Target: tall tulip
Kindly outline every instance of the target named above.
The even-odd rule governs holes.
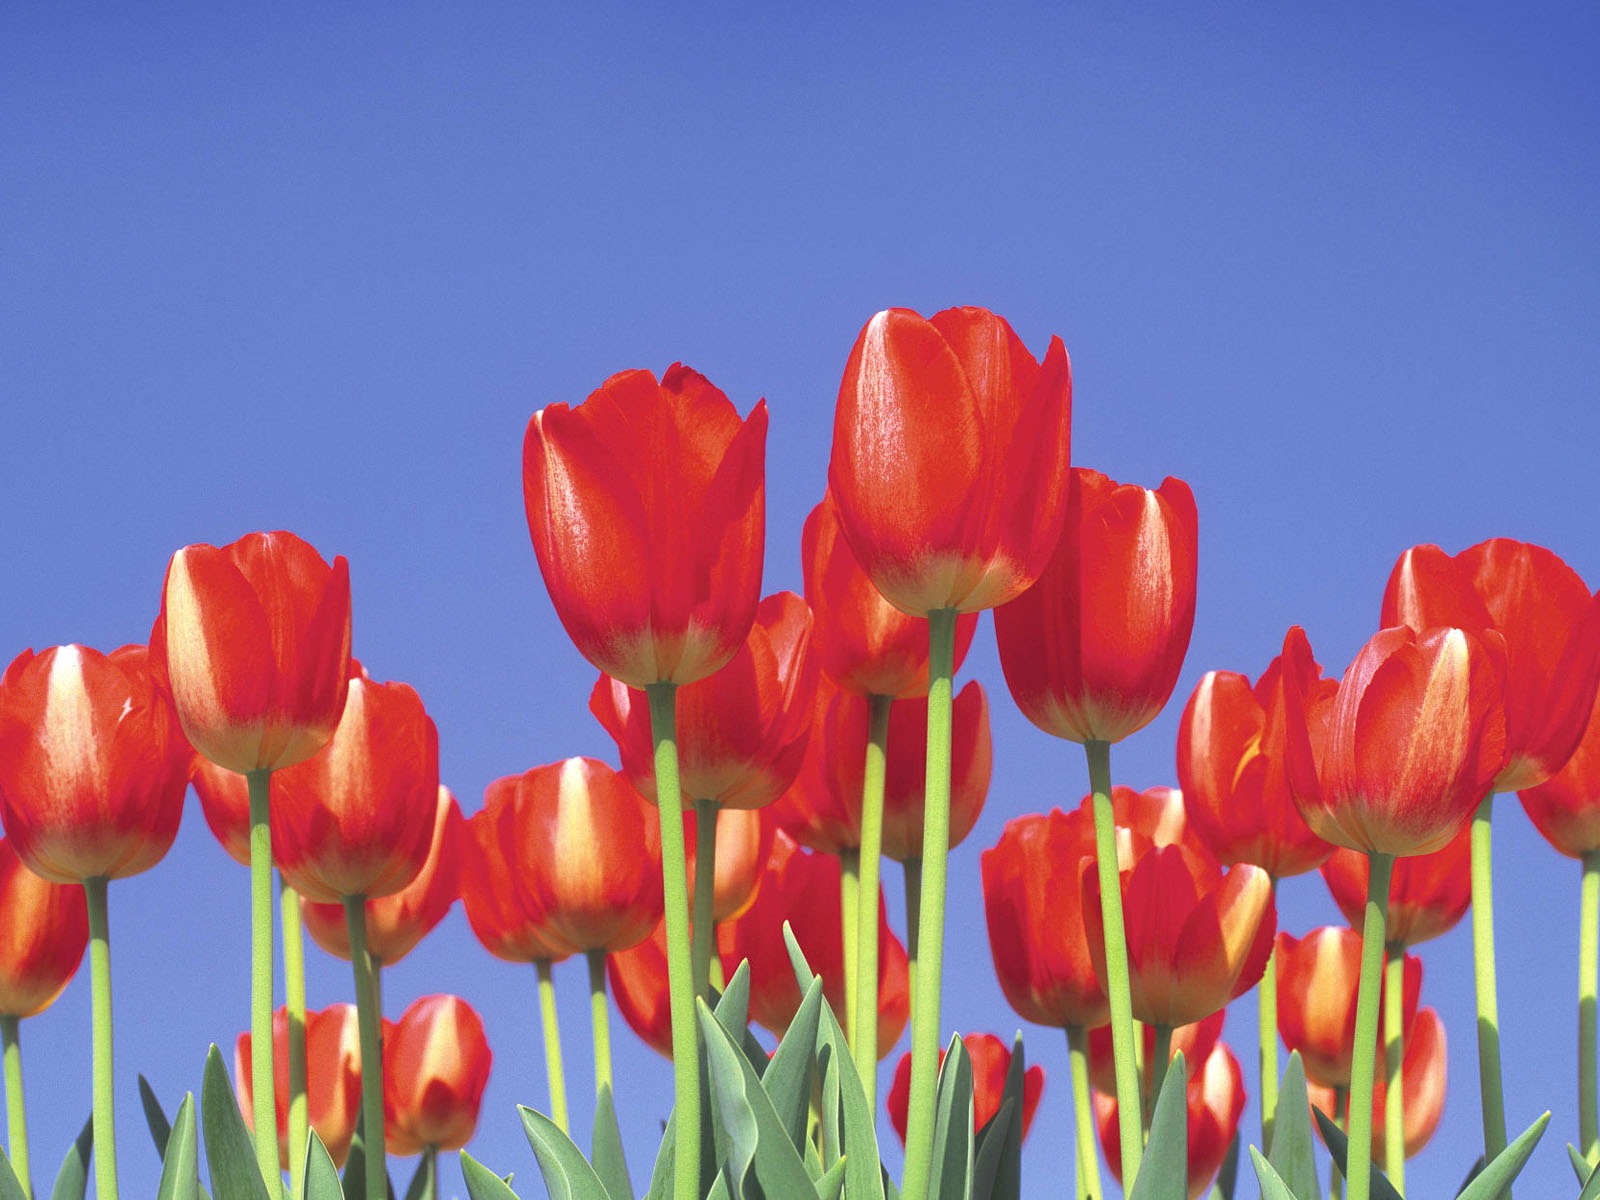
[[[974,1134],[983,1129],[998,1114],[1012,1058],[1012,1049],[991,1033],[965,1034],[962,1038],[972,1069]],[[910,1053],[903,1055],[897,1064],[887,1102],[891,1123],[904,1144],[907,1122],[911,1066]],[[1042,1066],[1035,1064],[1028,1067],[1024,1073],[1021,1125],[1021,1139],[1026,1139],[1044,1088],[1045,1074]],[[941,1052],[940,1064],[942,1068],[944,1056]]]
[[[1392,869],[1386,922],[1387,941],[1411,947],[1440,936],[1456,926],[1469,909],[1471,825],[1467,823],[1443,849],[1427,854],[1397,858]],[[1352,927],[1360,926],[1368,887],[1369,863],[1367,855],[1340,846],[1319,870],[1339,910]]]
[[[307,1013],[308,1060],[310,1068],[307,1084],[310,1126],[323,1142],[336,1165],[341,1167],[347,1158],[355,1130],[362,1092],[362,1060],[356,1006],[341,1003]],[[303,1151],[290,1146],[288,1120],[288,1012],[282,1006],[273,1013],[271,1055],[278,1086],[274,1138],[280,1171],[289,1166],[291,1154]],[[235,1051],[235,1086],[240,1109],[253,1130],[257,1108],[252,1101],[252,1034],[240,1033]]]
[[[412,1003],[387,1033],[384,1042],[385,1122],[401,1144],[418,1146],[424,1155],[423,1171],[433,1172],[436,1153],[461,1149],[473,1136],[493,1057],[479,1016],[466,1001],[455,995],[426,995]]]

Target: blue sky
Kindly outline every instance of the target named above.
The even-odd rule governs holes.
[[[1114,755],[1119,782],[1170,783],[1178,709],[1206,668],[1259,672],[1297,622],[1335,673],[1375,627],[1383,580],[1402,549],[1429,540],[1453,551],[1495,534],[1544,543],[1600,585],[1594,474],[1600,285],[1600,105],[1591,80],[1600,19],[1591,6],[1166,6],[1156,15],[1113,6],[533,6],[487,3],[441,11],[422,6],[11,5],[0,18],[0,511],[0,656],[71,640],[106,648],[147,636],[167,558],[183,544],[284,527],[351,561],[356,650],[375,675],[416,685],[440,727],[443,776],[473,811],[489,779],[572,754],[615,755],[584,707],[594,674],[564,639],[538,577],[518,494],[521,433],[536,407],[579,400],[615,370],[690,362],[747,410],[763,395],[771,407],[767,589],[799,586],[799,528],[823,487],[837,384],[856,331],[877,308],[981,303],[1007,316],[1037,352],[1059,332],[1075,363],[1074,461],[1147,486],[1172,473],[1192,484],[1201,516],[1200,596],[1192,648],[1170,712]],[[195,809],[165,863],[112,889],[124,1187],[152,1191],[158,1170],[140,1129],[133,1073],[147,1073],[170,1104],[198,1081],[207,1042],[230,1043],[247,1017],[246,878],[211,840]],[[1557,1113],[1528,1174],[1530,1195],[1570,1188],[1561,1142],[1577,1134],[1571,1056],[1578,868],[1541,844],[1513,803],[1496,820],[1510,1124]],[[996,771],[988,811],[954,864],[947,1023],[1008,1033],[1017,1025],[992,982],[975,861],[1012,815],[1076,801],[1087,784],[1079,752],[1032,730],[1006,698],[986,620],[968,664],[995,701]],[[385,982],[394,1013],[419,993],[456,990],[482,1010],[497,1057],[475,1153],[539,1190],[512,1104],[544,1102],[532,977],[482,953],[458,911]],[[1417,1194],[1440,1194],[1466,1173],[1476,1132],[1469,947],[1464,929],[1425,949],[1424,1001],[1440,1007],[1450,1040],[1452,1082],[1442,1132],[1409,1174]],[[53,1164],[89,1109],[86,976],[23,1032],[36,1160]],[[625,1136],[642,1177],[671,1094],[666,1066],[619,1029]],[[1063,1039],[1031,1029],[1032,1052],[1052,1072],[1024,1166],[1034,1181],[1069,1169]],[[574,1093],[589,1087],[581,967],[559,970]],[[1295,932],[1338,917],[1317,879],[1285,885],[1282,924]],[[316,957],[310,974],[314,1006],[348,995],[348,967]],[[1230,1016],[1226,1035],[1249,1066],[1255,1019],[1249,1002]]]

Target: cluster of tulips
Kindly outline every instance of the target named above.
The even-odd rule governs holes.
[[[1003,992],[1021,1018],[1067,1034],[1079,1198],[1104,1195],[1095,1136],[1128,1193],[1163,1200],[1204,1195],[1237,1147],[1244,1070],[1219,1036],[1226,1004],[1258,988],[1262,1149],[1252,1154],[1264,1196],[1321,1197],[1310,1152],[1311,1104],[1351,1200],[1402,1193],[1405,1158],[1431,1136],[1443,1101],[1444,1034],[1410,950],[1473,912],[1485,1152],[1471,1200],[1506,1194],[1545,1120],[1508,1146],[1497,1051],[1489,819],[1494,793],[1515,791],[1548,840],[1584,863],[1578,1175],[1599,1196],[1594,1020],[1600,877],[1600,599],[1551,551],[1498,538],[1451,557],[1431,545],[1406,551],[1391,574],[1377,630],[1339,680],[1324,677],[1299,627],[1259,677],[1210,671],[1182,713],[1175,788],[1114,788],[1109,748],[1152,722],[1175,687],[1194,622],[1198,520],[1190,488],[1173,478],[1152,491],[1069,465],[1071,372],[1059,337],[1038,361],[1001,317],[972,308],[876,314],[856,339],[840,390],[826,492],[804,525],[804,593],[763,596],[766,404],[741,419],[729,399],[690,368],[613,375],[581,405],[536,412],[524,443],[524,496],[531,539],[559,621],[599,675],[589,708],[617,745],[620,769],[575,757],[494,781],[469,819],[439,781],[437,731],[411,687],[372,680],[352,657],[349,571],[286,532],[182,549],[171,559],[150,644],[103,654],[75,645],[19,655],[0,682],[0,980],[10,1136],[0,1195],[30,1195],[17,1022],[49,1005],[91,947],[96,1189],[116,1196],[107,882],[153,867],[171,845],[191,781],[218,840],[252,873],[252,1018],[236,1052],[236,1099],[204,1113],[208,1165],[218,1197],[299,1197],[387,1196],[387,1153],[423,1155],[411,1194],[433,1195],[437,1155],[471,1139],[491,1058],[480,1020],[459,996],[424,997],[392,1024],[382,1018],[382,968],[406,955],[460,897],[474,933],[494,956],[536,966],[545,1038],[549,1113],[523,1116],[553,1200],[633,1200],[614,1115],[608,1005],[673,1064],[676,1102],[650,1187],[651,1200],[757,1196],[820,1200],[999,1200],[1019,1195],[1014,1159],[1041,1098],[1044,1072],[988,1033],[940,1042],[947,859],[983,808],[994,755],[981,685],[953,685],[982,609],[992,608],[1005,683],[1036,727],[1085,747],[1090,793],[1075,809],[1015,818],[981,860],[991,951]],[[552,967],[580,954],[588,963],[597,1099],[591,1158],[570,1142]],[[1276,929],[1278,881],[1319,869],[1351,925],[1293,937]],[[355,1004],[305,1011],[301,930],[352,963]],[[911,1033],[885,1104],[906,1149],[899,1188],[883,1177],[874,1136],[878,1062]],[[164,1142],[163,1198],[196,1195],[195,1117],[187,1099]],[[879,881],[885,855],[904,867],[907,936],[889,929]],[[474,1200],[512,1197],[508,1183],[462,1154]],[[285,1005],[275,1012],[274,870],[279,874]],[[770,1063],[747,1019],[781,1039]],[[214,1051],[202,1102],[223,1086]],[[1292,1054],[1280,1088],[1278,1034]]]

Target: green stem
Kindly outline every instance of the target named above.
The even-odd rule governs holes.
[[[711,985],[719,995],[726,989],[726,977],[718,943],[718,931],[721,923],[713,922],[711,948],[709,963],[709,978]]]
[[[613,1083],[610,1042],[610,1029],[606,969],[607,952],[603,949],[590,949],[586,954],[588,968],[596,1089],[597,1099],[602,1088],[611,1088]]]
[[[93,1127],[97,1196],[103,1200],[115,1200],[118,1194],[115,1139],[113,1043],[109,933],[106,877],[96,877],[84,881],[90,936],[91,996],[93,1067]]]
[[[5,1085],[7,1110],[9,1155],[12,1167],[25,1197],[32,1196],[29,1150],[20,1053],[19,1017],[7,1015],[0,1017],[0,1038],[3,1042]]]
[[[867,901],[859,907],[856,938],[856,971],[858,988],[850,1024],[852,1045],[858,1074],[864,1086],[869,1110],[875,1110],[878,1066],[879,905],[886,753],[891,696],[869,696],[869,729],[863,785],[860,860],[860,894]]]
[[[1095,1133],[1095,1120],[1090,1091],[1087,1052],[1087,1032],[1082,1026],[1070,1025],[1066,1027],[1073,1102],[1079,1200],[1100,1200],[1102,1190]]]
[[[1335,1087],[1334,1092],[1334,1112],[1330,1114],[1336,1126],[1343,1131],[1348,1129],[1349,1090],[1342,1087]],[[1335,1161],[1330,1161],[1330,1200],[1343,1200],[1344,1190],[1344,1177]]]
[[[548,960],[540,960],[535,963],[537,973],[548,1086],[550,1097],[550,1118],[564,1134],[570,1131],[557,1006],[553,986],[552,962]]]
[[[1143,1117],[1141,1107],[1136,1035],[1131,1010],[1131,991],[1111,793],[1110,743],[1093,741],[1085,744],[1091,786],[1096,845],[1097,877],[1100,897],[1115,1068],[1123,1188],[1131,1194],[1142,1156]]]
[[[1151,1077],[1151,1084],[1143,1119],[1148,1122],[1165,1081],[1172,1053],[1173,1026],[1157,1023],[1154,1026],[1154,1044],[1152,1052]]]
[[[251,922],[251,1073],[253,1140],[257,1160],[269,1197],[282,1195],[282,1173],[279,1160],[273,1056],[273,867],[269,818],[270,769],[247,773],[250,820]]]
[[[1590,851],[1583,856],[1580,921],[1578,1055],[1579,1119],[1581,1144],[1586,1160],[1592,1165],[1600,1161],[1600,1108],[1597,1104],[1597,1049],[1596,1032],[1597,976],[1600,972],[1600,851]]]
[[[1397,1192],[1404,1196],[1405,1153],[1403,1064],[1404,1048],[1403,1008],[1405,945],[1393,942],[1386,949],[1383,1013],[1386,1078],[1384,1171]]]
[[[912,1006],[912,1062],[906,1149],[902,1191],[903,1200],[924,1200],[930,1188],[941,1027],[940,1009],[949,828],[953,657],[956,609],[942,609],[929,613],[929,680],[924,832],[921,860],[923,873],[919,912],[919,969],[926,971]]]
[[[710,964],[715,938],[715,869],[716,828],[720,806],[715,800],[696,800],[694,804],[696,815],[696,869],[691,930],[691,956],[693,985],[697,995],[710,997]]]
[[[668,978],[676,1101],[674,1191],[675,1200],[699,1200],[701,1171],[700,1067],[694,1006],[695,998],[690,959],[689,910],[675,718],[676,684],[661,681],[647,687],[654,746],[654,768],[660,820],[668,962]]]
[[[365,1155],[365,1190],[367,1200],[387,1200],[387,1190],[381,1037],[381,1015],[377,1010],[377,995],[367,946],[365,896],[344,896],[345,909],[354,974],[362,1068],[362,1106]]]
[[[919,924],[922,884],[922,862],[920,858],[907,859],[902,865],[903,869],[907,930],[906,942],[908,981],[908,1006],[913,1016],[916,1010],[915,1006],[919,940]]]
[[[1501,1064],[1494,941],[1491,860],[1492,841],[1491,822],[1493,796],[1492,792],[1481,803],[1473,819],[1471,841],[1472,924],[1476,991],[1480,1086],[1486,1160],[1493,1160],[1505,1147],[1507,1141]]]
[[[1258,996],[1259,1067],[1262,1143],[1265,1152],[1270,1153],[1278,1095],[1278,1055],[1276,955],[1274,946],[1257,989]],[[1275,893],[1276,878],[1271,882]],[[1193,1064],[1191,1069],[1198,1069],[1200,1064]]]
[[[860,905],[860,851],[858,847],[844,847],[838,853],[840,868],[840,899],[842,954],[845,994],[844,1012],[838,1015],[843,1023],[847,1039],[854,1055],[858,1042],[858,1035],[853,1023],[858,1003],[858,916]]]
[[[309,1135],[306,1048],[306,1009],[303,930],[300,894],[280,875],[280,901],[287,1017],[288,1081],[289,1085],[288,1128],[290,1197],[302,1196],[305,1159]]]
[[[437,1159],[438,1147],[433,1145],[424,1146],[419,1169],[423,1174],[423,1185],[420,1195],[420,1200],[437,1200],[438,1193],[437,1170]]]
[[[1353,1048],[1348,1163],[1350,1200],[1369,1200],[1371,1176],[1373,1096],[1388,896],[1394,858],[1390,854],[1370,853],[1369,881],[1363,921],[1362,953]]]

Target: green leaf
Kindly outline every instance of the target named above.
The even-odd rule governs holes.
[[[760,1075],[761,1085],[797,1151],[802,1151],[809,1141],[807,1134],[812,1094],[813,1074],[816,1060],[820,1010],[824,1002],[821,978],[814,978],[804,992],[803,999],[765,1072]]]
[[[197,1135],[195,1125],[193,1095],[187,1093],[178,1110],[176,1124],[168,1129],[168,1136],[163,1139],[163,1165],[156,1200],[197,1200],[199,1189]],[[142,1095],[149,1090],[140,1076]]]
[[[1482,1171],[1459,1195],[1457,1200],[1495,1200],[1508,1194],[1513,1181],[1523,1168],[1548,1126],[1551,1114],[1547,1111],[1505,1149],[1486,1165]]]
[[[509,1185],[509,1177],[503,1179],[482,1165],[466,1152],[462,1151],[459,1156],[464,1179],[471,1200],[519,1200]]]
[[[1002,1093],[1002,1104],[996,1114],[977,1135],[977,1149],[974,1185],[974,1200],[1021,1200],[1021,1149],[1025,1107],[1026,1065],[1022,1036],[1019,1030],[1014,1039],[1011,1059]],[[1001,1115],[1008,1115],[1005,1125],[1000,1124]]]
[[[158,1156],[164,1160],[171,1131],[171,1126],[151,1086],[142,1072],[137,1078],[142,1106],[148,1128],[157,1150]]]
[[[1313,1112],[1331,1156],[1343,1175],[1348,1179],[1348,1137],[1326,1114],[1319,1109]],[[1370,1167],[1370,1200],[1401,1200],[1394,1187],[1376,1165]]]
[[[407,1188],[405,1200],[437,1200],[437,1159],[436,1152],[425,1148],[411,1181]]]
[[[319,1135],[312,1129],[308,1140],[304,1171],[305,1200],[341,1200],[343,1190],[337,1168]]]
[[[810,967],[787,919],[783,924],[782,930],[786,949],[800,989],[803,994],[816,976]]]
[[[972,1200],[1000,1200],[995,1194],[995,1183],[1017,1110],[1016,1101],[1006,1096],[995,1115],[978,1134],[974,1159]]]
[[[959,1035],[953,1035],[937,1079],[934,1135],[932,1149],[932,1168],[928,1194],[929,1200],[964,1200],[972,1194],[973,1170],[973,1100],[971,1062]]]
[[[1241,1144],[1240,1135],[1236,1132],[1223,1159],[1213,1191],[1223,1200],[1232,1200],[1236,1187],[1237,1175]]]
[[[356,1125],[349,1150],[347,1154],[342,1183],[345,1200],[365,1200],[366,1188],[365,1113],[363,1104],[358,1110]],[[388,1200],[394,1200],[393,1180],[385,1178],[385,1190]]]
[[[3,1148],[0,1148],[0,1200],[29,1200],[20,1183]]]
[[[818,1200],[838,1200],[844,1184],[846,1167],[846,1159],[841,1156],[816,1182],[816,1191]]]
[[[1585,1157],[1574,1145],[1569,1142],[1566,1147],[1569,1156],[1569,1160],[1581,1186],[1585,1185],[1593,1172],[1591,1166]]]
[[[742,960],[717,1002],[713,1010],[719,1021],[735,1037],[749,1025],[748,1013],[750,994],[750,973],[748,961]]]
[[[829,1005],[821,1007],[818,1039],[819,1059],[826,1055],[824,1065],[837,1079],[838,1104],[834,1138],[830,1139],[829,1154],[842,1154],[846,1162],[845,1190],[850,1200],[884,1200],[886,1180],[879,1153],[876,1130],[876,1115],[867,1102],[865,1091],[844,1033]],[[892,1200],[900,1200],[891,1181],[887,1184]],[[824,1096],[828,1095],[831,1089],[824,1087]]]
[[[611,1200],[635,1200],[630,1178],[610,1085],[602,1084],[597,1100],[591,1142],[592,1165]]]
[[[66,1155],[52,1187],[51,1200],[82,1200],[86,1193],[89,1167],[93,1148],[93,1119],[92,1114]]]
[[[1261,1190],[1260,1200],[1298,1200],[1279,1176],[1269,1162],[1253,1145],[1249,1150]]]
[[[254,1151],[217,1046],[213,1043],[206,1058],[201,1095],[202,1123],[211,1191],[227,1200],[268,1200],[268,1195]]]
[[[547,1188],[549,1200],[610,1200],[605,1184],[569,1136],[547,1117],[524,1106],[518,1106],[525,1132],[534,1151]]]
[[[645,1200],[665,1200],[672,1195],[674,1186],[675,1142],[675,1113],[670,1115],[663,1127],[663,1131]],[[745,964],[741,962],[741,971]]]
[[[1272,1143],[1267,1160],[1298,1200],[1322,1200],[1315,1155],[1306,1080],[1300,1055],[1295,1050],[1290,1056],[1283,1078],[1274,1117]]]
[[[1600,1200],[1600,1165],[1589,1173],[1578,1200]]]
[[[1129,1200],[1187,1200],[1187,1117],[1186,1096],[1187,1068],[1181,1051],[1173,1059],[1167,1071],[1153,1110],[1149,1138]]]

